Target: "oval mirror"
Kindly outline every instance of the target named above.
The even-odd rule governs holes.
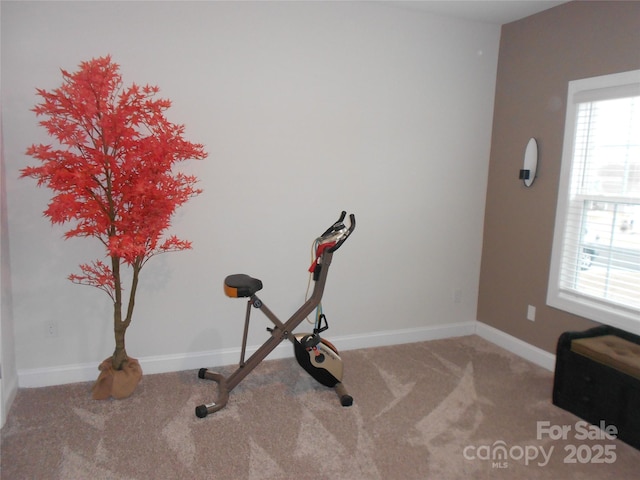
[[[536,177],[538,158],[538,150],[536,138],[531,138],[528,143],[525,151],[523,169],[520,176],[523,180],[526,187],[530,187],[533,183]]]

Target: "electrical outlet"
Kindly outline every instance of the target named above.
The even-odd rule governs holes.
[[[48,338],[54,338],[58,336],[58,327],[57,322],[53,321],[54,320],[50,320],[45,322],[45,337]]]
[[[535,321],[536,309],[536,307],[531,305],[528,305],[527,312],[527,319],[531,321]]]

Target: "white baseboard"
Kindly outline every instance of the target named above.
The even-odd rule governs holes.
[[[52,367],[18,370],[18,384],[20,388],[32,388],[66,384],[94,380],[99,376],[98,366],[99,362],[86,364],[66,365]]]
[[[525,342],[502,331],[478,321],[476,324],[476,334],[484,339],[493,343],[550,371],[554,371],[555,367],[555,355]]]
[[[348,335],[340,337],[332,337],[331,341],[342,351],[417,342],[476,334],[476,321],[458,323],[389,331],[383,331],[357,335]],[[138,358],[144,374],[152,374],[237,364],[240,356],[240,347],[208,351]],[[97,362],[88,364],[68,365],[55,367],[23,370],[18,370],[19,388],[33,388],[72,383],[94,381],[98,375]],[[292,345],[288,341],[282,343],[269,355],[268,359],[290,358],[294,356]],[[247,347],[247,359],[259,346]]]
[[[395,345],[463,336],[475,334],[475,321],[457,323],[398,330],[374,332],[362,335],[351,335],[339,337],[331,340],[342,351],[364,348]]]
[[[407,329],[375,332],[365,334],[347,335],[330,339],[341,351],[395,345],[477,334],[481,337],[548,370],[554,371],[556,356],[481,322],[470,321],[450,324]],[[240,348],[219,349],[219,350],[138,358],[145,374],[153,374],[237,364],[240,356]],[[18,371],[18,384],[20,388],[31,388],[92,381],[98,377],[97,363],[89,363]],[[283,342],[269,355],[268,359],[290,358],[294,356],[290,342]],[[247,359],[258,347],[254,346],[247,349]]]

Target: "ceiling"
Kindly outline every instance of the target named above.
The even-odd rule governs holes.
[[[512,22],[567,2],[551,0],[434,0],[391,0],[385,3],[393,6],[459,18],[467,20],[501,25]]]

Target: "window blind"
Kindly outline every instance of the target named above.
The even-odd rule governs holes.
[[[578,92],[573,98],[575,105],[575,120],[570,177],[558,287],[569,294],[640,313],[640,101],[639,84],[614,88],[604,88]]]

